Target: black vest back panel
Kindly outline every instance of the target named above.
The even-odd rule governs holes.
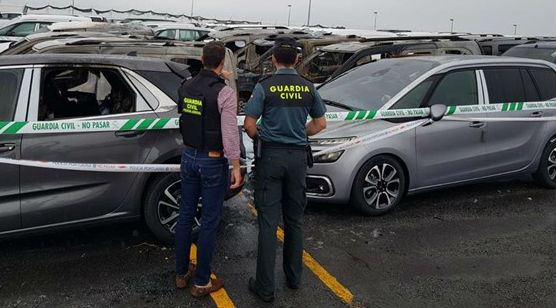
[[[294,108],[296,107],[311,108],[314,102],[314,94],[312,93],[313,85],[307,80],[297,75],[293,75],[279,74],[265,79],[260,82],[265,92],[265,106],[274,107]]]
[[[182,135],[184,144],[201,151],[222,151],[223,147],[221,127],[221,117],[218,108],[218,96],[221,91],[226,85],[224,81],[211,71],[206,70],[202,70],[197,76],[185,82],[179,89],[179,97],[178,110],[181,114],[180,119],[180,131]]]

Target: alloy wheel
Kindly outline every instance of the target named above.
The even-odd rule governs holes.
[[[401,185],[400,176],[395,167],[387,163],[383,163],[372,167],[365,177],[363,188],[363,195],[365,200],[368,205],[376,209],[385,209],[393,205],[399,196],[401,189]]]
[[[175,181],[168,186],[161,195],[159,199],[157,211],[160,224],[167,230],[173,234],[175,233],[175,228],[176,228],[179,215],[179,207],[181,199],[181,181]],[[199,202],[196,214],[194,218],[193,231],[194,232],[200,228],[201,224],[201,215],[202,203]]]
[[[551,180],[556,180],[556,148],[552,150],[552,151],[548,157],[548,174]]]

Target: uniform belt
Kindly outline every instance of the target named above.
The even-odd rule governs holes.
[[[303,145],[287,144],[274,142],[270,142],[262,141],[262,144],[263,148],[281,149],[296,150],[306,150],[307,146]]]

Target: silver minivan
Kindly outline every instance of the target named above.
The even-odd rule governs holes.
[[[64,120],[143,119],[132,127],[136,130],[119,132],[31,134],[21,135],[0,134],[0,158],[62,162],[74,162],[132,164],[179,164],[183,145],[179,130],[144,130],[153,123],[153,119],[177,117],[177,91],[183,79],[189,76],[187,66],[173,62],[145,58],[103,55],[52,55],[0,56],[0,133],[16,129],[10,121],[51,121]],[[171,242],[177,221],[181,191],[179,174],[115,173],[69,171],[0,164],[0,236],[33,232],[72,226],[78,226],[126,220],[144,219],[151,231],[162,241]],[[229,197],[238,194],[238,190],[230,192]]]
[[[310,200],[322,202],[350,203],[367,215],[383,214],[395,208],[406,194],[501,177],[522,177],[532,174],[541,185],[552,189],[556,188],[556,121],[510,121],[504,122],[474,121],[470,118],[504,117],[510,120],[515,117],[536,118],[556,116],[556,110],[521,111],[463,115],[470,121],[451,121],[445,120],[376,142],[351,149],[318,157],[307,179]],[[434,104],[457,105],[484,105],[514,102],[546,101],[556,98],[556,65],[544,61],[516,58],[475,56],[439,56],[381,60],[355,68],[322,85],[319,92],[328,105],[328,111],[389,110],[428,107]],[[394,126],[405,119],[330,123],[328,129],[310,141],[316,151],[377,131]]]

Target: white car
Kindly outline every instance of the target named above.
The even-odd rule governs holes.
[[[190,24],[169,24],[158,27],[154,29],[155,34],[155,38],[160,39],[167,39],[183,41],[194,41],[214,31],[212,29],[196,27]]]
[[[14,19],[22,16],[22,13],[16,12],[0,12],[0,26],[8,23],[12,20]]]
[[[61,22],[87,21],[91,22],[93,20],[89,17],[66,16],[62,15],[23,15],[21,17],[14,19],[0,29],[0,42],[6,42],[17,41],[26,36],[40,29],[48,26],[54,23]]]

